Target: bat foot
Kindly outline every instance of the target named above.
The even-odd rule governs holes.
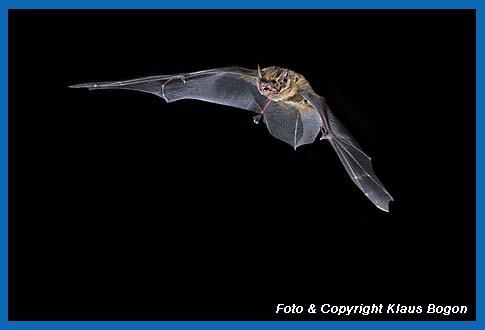
[[[327,130],[325,130],[322,126],[320,129],[321,133],[320,141],[321,140],[327,139],[329,138],[329,134]]]
[[[253,121],[255,124],[259,124],[262,118],[262,115],[257,115],[253,117]]]

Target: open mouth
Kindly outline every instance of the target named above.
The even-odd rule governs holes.
[[[273,93],[277,93],[281,90],[274,88],[270,87],[270,86],[265,85],[261,87],[261,90],[264,95],[275,94]]]

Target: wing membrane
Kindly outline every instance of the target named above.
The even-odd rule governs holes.
[[[247,110],[260,114],[268,99],[259,93],[257,86],[257,71],[238,67],[228,67],[191,73],[155,76],[129,80],[120,81],[98,82],[73,85],[72,88],[87,88],[91,90],[102,89],[123,89],[140,91],[150,93],[163,98],[168,102],[186,99],[193,99],[230,106]],[[264,121],[269,131],[273,136],[295,148],[301,145],[313,143],[320,129],[319,122],[319,114],[315,111],[305,111],[284,103],[272,102],[265,112]]]
[[[264,119],[270,133],[275,137],[289,144],[295,149],[301,145],[313,143],[320,130],[320,120],[318,112],[309,110],[305,110],[283,103],[279,103],[273,102],[268,108],[265,114]]]
[[[230,67],[182,74],[154,76],[143,78],[121,81],[99,82],[81,84],[69,86],[73,88],[87,88],[91,90],[102,89],[123,89],[147,92],[163,98],[168,102],[184,99],[194,99],[235,107],[260,113],[262,104],[265,102],[266,98],[259,93],[256,86],[257,80],[257,71],[238,67]]]
[[[312,93],[306,93],[302,95],[319,111],[322,118],[322,126],[326,133],[326,137],[336,152],[338,156],[352,180],[367,197],[379,208],[385,211],[389,211],[389,202],[393,200],[392,196],[388,193],[384,186],[377,177],[372,168],[371,158],[365,154],[361,148],[343,125],[330,110],[325,100],[321,97]]]

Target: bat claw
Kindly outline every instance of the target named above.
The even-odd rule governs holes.
[[[321,126],[320,130],[322,134],[321,135],[320,140],[328,139],[328,137],[329,133],[322,127]]]
[[[255,124],[259,124],[262,117],[261,113],[260,115],[257,115],[253,117],[253,121]]]

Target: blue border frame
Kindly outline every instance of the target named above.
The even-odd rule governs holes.
[[[480,130],[484,123],[485,116],[483,106],[483,98],[478,91],[482,90],[484,74],[480,59],[484,54],[483,49],[485,41],[484,24],[480,17],[481,12],[480,1],[462,0],[325,0],[320,1],[304,0],[293,1],[289,0],[234,0],[225,2],[221,0],[206,0],[202,2],[195,0],[167,0],[163,2],[154,0],[37,0],[1,0],[0,5],[0,127],[0,288],[0,329],[108,329],[152,329],[156,328],[171,329],[223,329],[232,328],[236,329],[263,328],[298,329],[358,329],[362,328],[375,329],[386,329],[390,328],[405,329],[435,328],[440,329],[482,329],[485,311],[483,281],[485,275],[483,271],[485,263],[483,251],[484,247],[480,239],[484,237],[484,224],[478,219],[483,219],[485,207],[480,204],[484,194],[484,175],[477,171],[477,296],[477,321],[427,321],[411,322],[389,321],[296,321],[289,322],[279,321],[262,321],[240,322],[221,321],[197,322],[47,322],[30,322],[8,321],[8,280],[7,276],[8,236],[8,163],[8,44],[8,9],[71,8],[75,9],[88,8],[255,8],[284,8],[375,9],[408,9],[451,8],[476,9],[477,25],[476,41],[477,75],[476,85],[477,97],[476,123],[477,127],[476,162],[477,170],[485,165],[483,148],[485,133]]]

